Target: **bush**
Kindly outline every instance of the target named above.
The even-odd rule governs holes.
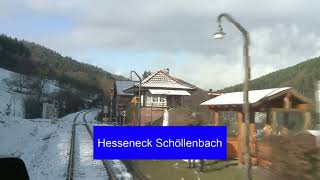
[[[272,162],[271,170],[278,179],[285,180],[316,180],[320,179],[320,149],[315,146],[315,140],[313,136],[307,133],[294,136],[271,136],[266,139],[270,144],[272,148],[272,152],[270,161]]]
[[[66,107],[62,107],[62,104],[59,105],[61,106],[59,116],[61,116],[81,110],[81,107],[84,106],[85,102],[80,98],[84,96],[78,92],[74,91],[73,93],[71,90],[61,90],[61,91],[54,95],[53,98],[54,99],[59,101],[60,103],[64,102],[64,106]]]

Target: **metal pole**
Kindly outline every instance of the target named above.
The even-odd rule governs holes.
[[[320,81],[317,81],[315,86],[316,86],[315,96],[316,102],[316,118],[317,120],[316,129],[319,129],[320,131]]]
[[[113,110],[112,106],[113,106],[112,102],[112,98],[110,98],[111,102],[110,107],[111,105],[110,112],[110,116],[111,122],[113,117],[113,113],[112,108]]]
[[[130,73],[132,77],[132,73],[133,73],[138,77],[139,81],[139,87],[138,92],[139,100],[138,104],[139,102],[139,106],[138,121],[138,125],[141,126],[141,86],[142,80],[140,76],[139,77],[138,73],[135,72],[137,71],[131,71]]]
[[[245,172],[245,176],[247,180],[252,180],[251,165],[250,156],[249,131],[250,117],[249,96],[249,90],[250,70],[249,49],[250,40],[249,39],[249,35],[247,31],[237,22],[228,14],[224,13],[223,13],[218,16],[218,22],[220,26],[222,17],[224,17],[236,27],[242,34],[244,42],[243,47],[243,62],[245,73],[243,87],[243,102],[244,100],[243,108],[245,124],[245,137],[244,152]]]
[[[110,90],[110,123],[112,123],[113,119],[113,93],[114,89],[112,87]]]

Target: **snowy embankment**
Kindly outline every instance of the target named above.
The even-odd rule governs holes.
[[[16,117],[4,117],[0,124],[0,156],[19,157],[25,162],[31,180],[54,180],[65,179],[65,175],[68,162],[68,154],[70,146],[70,142],[73,119],[77,113],[73,113],[58,120],[38,119],[29,120]],[[112,160],[114,161],[109,161],[118,179],[132,179],[131,175],[127,170],[124,164],[118,160]],[[97,112],[93,111],[86,115],[87,122],[93,127],[94,124],[98,124],[98,122],[94,120]],[[91,159],[93,158],[92,149],[92,145],[86,148],[81,148],[81,152],[87,154]],[[79,116],[78,123],[82,124],[82,116]],[[84,134],[87,134],[86,130],[83,125]],[[86,162],[86,160],[82,158],[81,162]],[[83,139],[78,133],[78,138]],[[99,169],[93,171],[95,172]]]
[[[13,76],[18,76],[18,74],[4,69],[0,68],[0,121],[5,116],[15,117],[19,117],[23,118],[24,117],[24,113],[23,102],[26,95],[11,91],[10,91],[5,82],[5,80],[11,80],[15,77]],[[50,94],[56,92],[57,92],[61,89],[57,86],[55,81],[49,80],[45,88],[46,93]]]
[[[51,180],[64,179],[67,165],[68,154],[72,122],[76,113],[67,116],[56,121],[52,120],[40,119],[29,120],[15,117],[4,117],[0,125],[0,140],[1,144],[0,151],[0,156],[20,157],[25,162],[30,178],[34,180],[53,179]]]
[[[34,180],[53,179],[64,179],[63,177],[65,172],[70,138],[71,125],[75,114],[71,114],[57,121],[46,119],[35,119],[31,120],[23,119],[24,115],[23,100],[26,95],[25,95],[10,91],[5,81],[17,75],[16,73],[0,68],[0,156],[9,157],[20,157],[25,162],[30,178]],[[52,82],[48,82],[48,92],[53,92],[59,90]]]
[[[133,179],[131,174],[128,171],[125,165],[119,160],[108,160],[109,164],[110,164],[113,171],[118,179],[124,179],[128,180]],[[99,122],[95,120],[95,118],[97,115],[98,111],[90,111],[85,117],[88,124],[90,124],[91,129],[93,130],[93,126],[96,125],[101,125],[103,124],[99,124]]]
[[[8,91],[8,89],[6,85],[3,81],[5,79],[11,78],[9,77],[13,74],[16,74],[12,72],[4,69],[0,69],[0,115],[0,122],[3,116],[4,117],[8,110],[8,106],[10,106],[10,114],[9,116],[23,117],[24,113],[23,108],[23,101],[24,95],[23,95],[13,92]]]

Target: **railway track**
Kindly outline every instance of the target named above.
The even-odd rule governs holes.
[[[110,161],[102,160],[102,162],[106,170],[108,175],[111,180],[116,180],[116,177],[113,169],[109,162]],[[93,134],[92,130],[88,124],[85,117],[86,113],[85,115],[84,113],[83,120],[85,123],[86,128],[90,135],[92,140],[93,140]]]
[[[85,116],[91,111],[84,111],[77,113],[73,121],[71,134],[69,156],[66,176],[66,180],[83,179],[103,179],[116,180],[116,176],[112,167],[108,161],[100,161],[102,162],[92,160],[92,152],[83,152],[83,149],[92,150],[93,136],[92,131],[85,118]],[[82,117],[82,122],[78,122],[81,115]],[[86,161],[84,166],[82,161]],[[88,168],[86,172],[84,168]],[[85,137],[89,135],[89,138]],[[86,147],[84,148],[80,146]]]

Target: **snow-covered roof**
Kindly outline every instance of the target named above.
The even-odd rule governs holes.
[[[308,132],[314,136],[315,136],[316,140],[317,147],[318,145],[320,148],[320,130],[308,130]]]
[[[243,92],[232,92],[234,93],[229,93],[223,94],[217,97],[211,99],[200,104],[203,105],[236,105],[243,104]],[[270,97],[277,94],[288,90],[293,88],[289,87],[284,87],[282,88],[275,88],[269,89],[255,90],[249,91],[249,103],[252,104],[253,104],[258,102],[264,98]]]
[[[149,88],[176,89],[192,90],[196,88],[195,87],[181,81],[171,76],[166,72],[162,70],[160,70],[155,73],[152,74],[143,80],[142,79],[141,86],[141,87],[145,88]],[[138,83],[133,86],[125,90],[125,91],[130,89],[134,87],[138,87],[139,83]]]
[[[320,130],[308,130],[308,132],[314,136],[319,137],[320,139]]]
[[[184,90],[178,90],[162,89],[149,89],[149,90],[151,94],[166,95],[177,95],[186,96],[191,95],[188,91]]]
[[[191,87],[181,82],[175,78],[171,76],[167,73],[162,70],[152,74],[143,80],[141,86],[144,87],[162,87],[167,88],[184,89],[193,89],[193,87]]]
[[[134,94],[124,92],[123,90],[128,88],[132,86],[136,83],[137,83],[136,81],[126,80],[128,81],[124,80],[120,80],[122,81],[115,81],[116,88],[117,92],[117,95],[132,95]]]

